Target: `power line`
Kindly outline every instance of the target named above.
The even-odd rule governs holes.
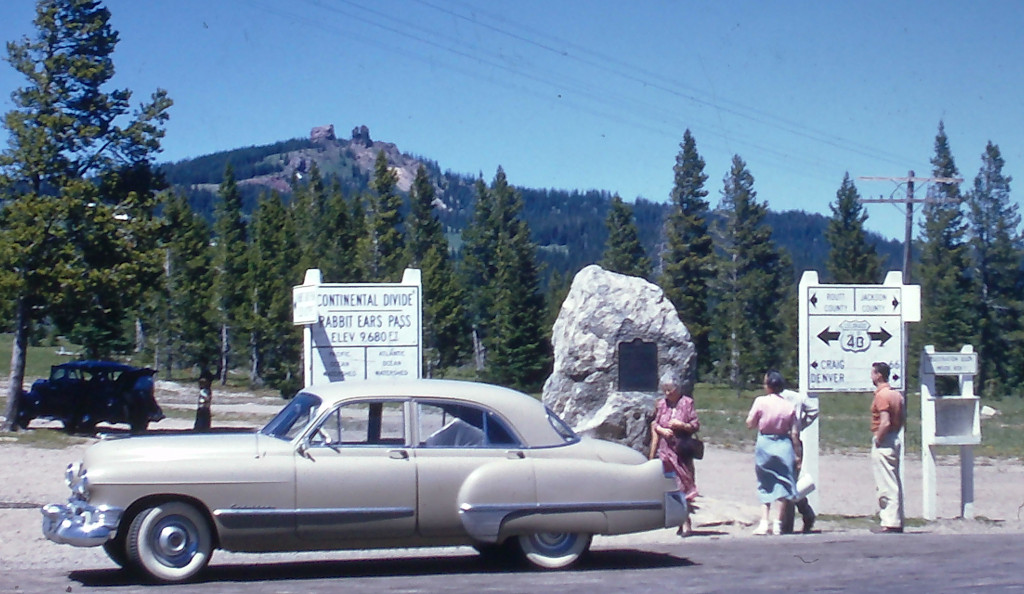
[[[860,199],[861,203],[874,203],[905,204],[905,236],[903,266],[903,284],[910,284],[912,238],[913,224],[913,204],[934,203],[942,201],[931,196],[920,198],[914,198],[915,183],[933,183],[956,184],[962,183],[963,178],[947,177],[916,177],[914,171],[910,170],[907,177],[894,177],[862,176],[857,179],[868,181],[888,181],[906,185],[906,196],[902,198],[896,198]]]

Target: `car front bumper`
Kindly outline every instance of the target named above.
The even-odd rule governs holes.
[[[70,500],[65,504],[50,504],[42,507],[42,530],[45,537],[53,542],[81,547],[99,546],[115,536],[122,515],[124,510],[107,506],[91,506],[86,502],[78,500]]]

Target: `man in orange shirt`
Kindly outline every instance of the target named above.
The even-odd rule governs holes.
[[[889,386],[890,366],[883,362],[876,362],[872,364],[871,376],[872,382],[876,389],[871,407],[871,420],[872,442],[871,457],[878,495],[881,532],[890,533],[903,533],[902,492],[899,471],[902,444],[899,436],[903,421],[903,396]]]

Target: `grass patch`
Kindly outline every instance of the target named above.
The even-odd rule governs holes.
[[[755,432],[746,428],[745,419],[754,398],[763,393],[756,390],[741,391],[738,395],[734,389],[722,385],[698,384],[693,393],[702,428],[700,433],[703,440],[717,446],[742,449],[751,447],[755,440]],[[870,415],[871,393],[830,393],[819,395],[820,415],[819,447],[823,453],[842,451],[867,451],[870,447]],[[1024,430],[1024,398],[1008,398],[999,400],[984,399],[980,402],[997,410],[999,414],[982,420],[982,443],[974,446],[974,454],[979,457],[1008,458],[1024,459],[1024,442],[1019,438]],[[912,392],[907,399],[906,451],[921,454],[920,394]],[[941,456],[959,456],[960,446],[935,446],[935,454]]]
[[[26,391],[32,379],[49,377],[51,366],[77,359],[79,357],[58,354],[63,348],[64,352],[74,353],[79,352],[80,347],[62,341],[57,344],[44,346],[28,346],[26,354],[26,367],[25,371],[26,383]],[[9,377],[10,371],[10,366],[13,344],[13,334],[3,332],[0,336],[0,372]]]
[[[0,432],[0,443],[12,443],[46,449],[64,449],[71,446],[89,442],[88,438],[68,434],[59,429],[44,428],[26,430],[15,432]]]

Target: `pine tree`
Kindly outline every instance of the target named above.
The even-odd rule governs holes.
[[[266,384],[279,390],[282,395],[290,396],[301,386],[300,357],[301,333],[292,323],[292,287],[303,269],[298,256],[300,251],[294,225],[279,196],[275,193],[260,198],[251,226],[251,242],[248,254],[245,286],[249,289],[248,302],[249,314],[244,320],[249,339],[250,381],[256,385]]]
[[[834,283],[843,284],[875,284],[880,282],[880,259],[876,253],[875,247],[867,241],[864,224],[868,217],[862,206],[860,196],[847,172],[836,195],[836,202],[829,205],[832,214],[825,236],[830,246],[826,267]]]
[[[401,209],[403,200],[397,191],[397,173],[389,167],[388,161],[383,151],[379,151],[375,162],[374,175],[371,186],[374,191],[371,201],[371,219],[370,226],[372,253],[369,273],[376,282],[396,282],[400,281],[407,263]]]
[[[609,235],[600,265],[610,271],[647,279],[651,273],[651,264],[639,239],[636,223],[633,217],[632,209],[616,194],[612,199],[606,223]]]
[[[490,333],[490,322],[493,310],[493,283],[496,276],[497,248],[500,230],[493,215],[495,208],[493,195],[482,178],[478,178],[475,184],[476,199],[472,219],[463,231],[462,262],[461,270],[462,284],[470,293],[468,302],[474,360],[478,372],[483,371],[486,361],[486,350],[484,345]]]
[[[914,277],[921,284],[922,304],[921,323],[914,325],[911,335],[911,370],[916,369],[914,355],[921,352],[924,345],[934,345],[937,351],[957,351],[972,340],[974,332],[970,262],[970,247],[967,236],[967,224],[963,215],[964,201],[957,184],[938,184],[932,191],[924,207],[919,261]],[[954,179],[959,173],[951,152],[943,124],[941,120],[935,142],[935,153],[931,160],[933,177]]]
[[[708,176],[704,173],[705,162],[698,153],[693,135],[687,129],[673,168],[675,181],[671,194],[673,206],[665,224],[666,247],[662,255],[662,274],[658,282],[676,308],[677,313],[691,334],[697,356],[698,370],[706,372],[711,368],[709,337],[711,322],[711,308],[709,290],[716,277],[714,246],[708,223],[709,205],[705,198],[709,192],[703,188]]]
[[[184,196],[173,194],[164,202],[163,215],[168,233],[165,249],[166,324],[163,328],[167,335],[164,366],[168,373],[174,368],[197,366],[201,369],[211,369],[219,360],[216,322],[213,318],[213,255],[210,242],[212,232],[208,223],[193,212]]]
[[[129,108],[132,94],[128,89],[102,90],[114,75],[113,54],[119,35],[110,25],[110,12],[92,0],[40,1],[36,4],[35,36],[7,44],[7,62],[28,81],[10,95],[14,108],[4,116],[8,147],[0,156],[0,200],[5,204],[0,215],[0,290],[12,304],[14,334],[4,430],[13,430],[24,380],[28,336],[34,324],[48,317],[66,329],[75,327],[87,341],[86,351],[93,356],[110,350],[110,341],[120,341],[121,320],[131,319],[130,309],[159,277],[161,259],[153,248],[157,235],[152,211],[161,181],[152,174],[152,157],[158,152],[171,101],[161,89],[134,111]]]
[[[323,270],[327,261],[331,255],[330,246],[327,242],[333,231],[328,227],[328,194],[318,167],[314,162],[305,176],[293,183],[292,190],[291,214],[300,248],[299,270],[304,271],[310,268],[318,268]]]
[[[323,240],[327,247],[321,267],[323,278],[331,282],[363,282],[367,276],[362,264],[367,260],[360,255],[360,245],[365,243],[365,222],[363,212],[357,199],[350,201],[345,197],[336,178],[328,195],[324,217],[324,225],[328,233]]]
[[[739,155],[733,157],[731,170],[725,178],[720,208],[723,212],[724,222],[721,232],[724,255],[718,283],[720,301],[715,329],[718,334],[724,378],[737,390],[758,384],[766,369],[782,367],[786,360],[783,346],[790,343],[782,314],[792,281],[792,273],[786,257],[776,247],[771,237],[771,229],[763,223],[768,205],[757,201],[753,186],[754,180]]]
[[[428,176],[426,169],[421,165],[417,171],[410,196],[411,214],[408,220],[410,260],[412,266],[422,270],[423,294],[424,354],[427,359],[425,367],[430,371],[435,365],[443,369],[457,364],[468,351],[469,328],[464,291],[458,283],[449,253],[448,243],[440,223],[433,210],[435,195],[433,183]]]
[[[220,345],[219,377],[222,385],[226,383],[228,372],[235,360],[244,355],[244,335],[241,323],[247,315],[247,291],[243,284],[247,267],[247,227],[242,210],[242,198],[237,186],[232,166],[228,163],[218,193],[220,199],[214,211],[214,233],[216,241],[214,255],[214,297]]]
[[[493,201],[492,224],[499,230],[495,255],[495,273],[491,291],[494,301],[493,317],[489,325],[492,330],[486,342],[488,352],[487,375],[492,381],[526,391],[539,390],[550,367],[550,356],[544,330],[541,326],[544,316],[544,302],[539,290],[539,279],[536,261],[536,245],[531,241],[528,225],[519,217],[523,207],[520,195],[508,183],[503,169],[499,167],[490,189]]]
[[[1022,339],[1021,320],[1022,309],[1020,298],[1022,283],[1021,273],[1022,243],[1019,231],[1020,217],[1017,204],[1010,201],[1010,177],[1003,174],[1004,161],[997,146],[989,142],[982,156],[982,164],[968,197],[970,238],[974,259],[973,277],[975,282],[976,332],[974,343],[979,354],[980,377],[984,396],[1002,396],[1021,383],[1021,350],[1018,345]]]

